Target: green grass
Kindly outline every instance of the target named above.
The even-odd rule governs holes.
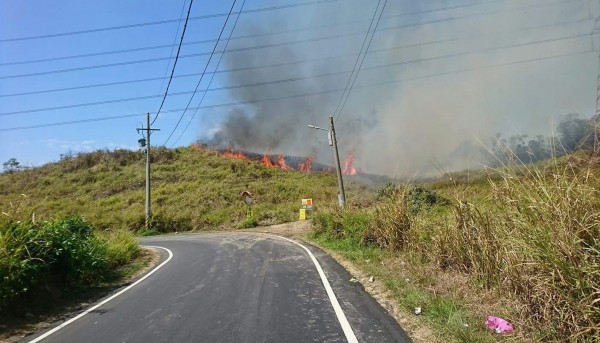
[[[419,283],[415,284],[415,280],[407,280],[393,269],[389,263],[394,260],[394,254],[372,246],[367,246],[352,238],[340,239],[313,232],[309,238],[313,243],[340,253],[346,259],[351,261],[369,275],[373,275],[376,279],[380,279],[392,293],[394,298],[408,313],[412,313],[416,307],[422,307],[423,311],[420,318],[426,321],[428,326],[432,329],[438,342],[495,342],[491,334],[484,329],[480,318],[476,318],[457,300],[447,296],[437,295],[429,290],[424,284]]]
[[[195,230],[210,230],[246,226],[246,206],[238,195],[248,189],[254,196],[254,215],[257,225],[277,224],[296,220],[301,198],[313,197],[317,209],[336,205],[336,176],[332,173],[315,172],[309,174],[264,167],[256,162],[229,158],[212,151],[184,148],[171,149],[159,148],[152,151],[152,209],[153,213],[152,230],[142,234]],[[79,214],[100,230],[127,230],[141,233],[144,222],[145,184],[144,153],[124,150],[85,153],[29,170],[0,174],[0,210],[8,214],[10,218],[25,220],[33,215],[42,220],[74,214]],[[349,182],[349,195],[354,195],[365,188]]]

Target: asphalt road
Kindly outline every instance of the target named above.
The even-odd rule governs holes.
[[[359,342],[411,342],[396,322],[359,284],[349,282],[351,275],[331,258],[320,250],[305,244],[316,258],[326,278],[324,282],[308,252],[301,247],[280,237],[248,233],[213,233],[205,234],[149,237],[141,240],[142,244],[162,247],[172,251],[172,258],[147,278],[95,309],[47,336],[48,330],[26,338],[25,342],[42,338],[41,342],[234,342],[352,342],[355,338]],[[331,284],[333,299],[327,291],[325,283]],[[164,262],[169,258],[168,250],[162,250]],[[335,310],[335,302],[339,303],[338,311]]]

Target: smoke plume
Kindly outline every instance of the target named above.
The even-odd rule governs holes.
[[[589,1],[513,0],[487,1],[418,1],[402,0],[388,2],[348,100],[336,121],[341,156],[354,154],[356,166],[369,172],[398,176],[430,175],[439,168],[453,170],[480,165],[479,146],[496,133],[549,134],[558,117],[573,112],[589,115],[594,111],[598,54],[592,51],[598,45],[591,34],[598,11],[597,5]],[[230,89],[228,96],[236,101],[249,103],[232,108],[215,127],[206,128],[200,134],[201,140],[215,146],[258,151],[271,150],[294,155],[315,155],[315,161],[331,164],[332,155],[325,132],[308,128],[307,123],[327,128],[329,116],[333,115],[357,58],[378,1],[342,0],[336,2],[242,15],[234,34],[253,37],[232,40],[228,49],[269,45],[269,48],[242,50],[225,54],[222,69],[270,66],[227,73],[223,83],[234,86],[292,79],[298,80]]]

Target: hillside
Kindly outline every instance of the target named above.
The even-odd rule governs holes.
[[[307,173],[264,166],[257,162],[225,155],[215,151],[190,147],[171,150],[162,148],[152,150],[152,207],[154,218],[153,226],[157,231],[164,232],[176,230],[201,230],[238,227],[246,218],[246,207],[239,196],[242,191],[249,190],[255,198],[254,212],[257,223],[261,225],[275,224],[296,220],[301,198],[313,198],[316,208],[336,206],[337,188],[335,173],[315,172]],[[0,175],[0,209],[6,214],[23,218],[35,215],[36,219],[58,218],[72,214],[79,214],[99,229],[110,230],[122,228],[137,231],[143,227],[145,195],[145,153],[124,150],[84,153],[36,168]],[[347,191],[350,197],[365,188],[348,180]]]

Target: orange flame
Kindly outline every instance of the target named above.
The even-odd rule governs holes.
[[[286,161],[285,160],[285,156],[282,154],[278,156],[277,161],[274,165],[278,167],[282,170],[293,170],[293,168],[287,165]]]
[[[312,171],[313,157],[314,156],[308,156],[306,160],[298,165],[298,170],[302,172],[310,172]]]
[[[274,167],[274,165],[271,159],[270,150],[269,151],[269,152],[262,156],[260,163],[264,166],[267,167]]]
[[[342,174],[347,175],[356,175],[357,173],[356,169],[354,166],[353,168],[354,156],[353,154],[350,154],[346,160],[344,166],[343,171],[342,169]]]
[[[222,155],[227,156],[233,158],[247,160],[251,160],[241,152],[236,153],[232,150],[230,149],[222,153],[224,154]]]

